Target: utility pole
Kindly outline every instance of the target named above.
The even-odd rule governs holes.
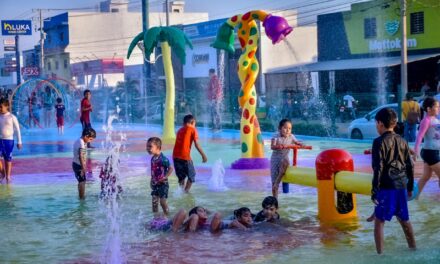
[[[169,1],[167,0],[165,0],[165,3],[166,7],[165,5],[166,19],[166,26],[169,26],[170,22],[169,24]]]
[[[16,65],[16,69],[17,81],[17,85],[20,85],[21,83],[21,66],[20,59],[19,42],[19,34],[15,35],[15,45],[16,51],[15,49]]]
[[[147,87],[149,78],[150,80],[151,75],[149,62],[147,62],[146,58],[144,58],[143,71],[143,83],[145,94],[145,121],[147,124],[147,108],[148,90]],[[142,0],[142,15],[143,25],[142,29],[144,33],[148,30],[149,26],[149,5],[148,0]]]
[[[42,10],[40,9],[38,9],[39,13],[40,35],[40,76],[43,77],[44,75],[44,38],[45,38],[44,35],[43,25]]]
[[[407,21],[406,17],[407,1],[405,0],[401,0],[401,31],[402,39],[401,44],[402,42],[401,55],[401,81],[400,90],[398,94],[398,115],[399,121],[402,121],[402,115],[401,102],[408,91],[407,68],[407,25],[406,21]]]

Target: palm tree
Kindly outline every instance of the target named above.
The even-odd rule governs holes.
[[[147,59],[157,46],[158,42],[160,42],[163,58],[164,69],[166,80],[166,91],[165,114],[163,129],[162,141],[165,143],[174,143],[175,137],[174,121],[175,91],[174,76],[171,57],[171,47],[179,58],[182,64],[185,64],[186,57],[185,46],[188,45],[192,50],[192,45],[190,41],[182,31],[175,27],[153,27],[146,31],[138,34],[131,43],[128,50],[127,58],[128,60],[134,48],[138,42],[143,41],[145,56]]]

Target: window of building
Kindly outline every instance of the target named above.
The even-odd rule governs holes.
[[[67,69],[68,67],[68,60],[66,59],[64,59],[64,68]]]
[[[59,61],[57,61],[59,60],[55,61],[55,70],[58,70],[59,68]]]
[[[376,18],[365,18],[364,21],[364,38],[366,39],[371,38],[375,38],[377,35],[377,29],[376,22]]]
[[[411,13],[410,16],[410,28],[411,34],[420,34],[424,33],[424,12],[418,12],[414,13]]]
[[[60,32],[60,41],[63,42],[64,40],[64,32]]]
[[[51,68],[51,64],[49,61],[47,64],[47,68],[50,72]]]

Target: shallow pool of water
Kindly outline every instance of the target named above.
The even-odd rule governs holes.
[[[150,232],[147,227],[152,217],[148,173],[149,158],[145,150],[145,139],[152,135],[161,135],[157,127],[146,129],[142,126],[119,126],[118,129],[127,134],[126,150],[121,155],[121,184],[124,190],[122,197],[118,201],[117,215],[112,215],[109,204],[99,199],[100,187],[98,171],[105,158],[104,152],[100,148],[103,137],[101,132],[91,153],[93,173],[86,187],[86,201],[79,201],[77,197],[76,181],[70,169],[72,145],[81,128],[75,127],[59,138],[55,131],[49,130],[42,135],[40,130],[26,131],[24,138],[24,150],[14,157],[13,184],[0,186],[0,262],[69,263],[258,263],[385,263],[437,263],[440,259],[439,243],[440,239],[439,203],[440,197],[437,178],[430,181],[420,200],[409,202],[411,219],[415,231],[418,248],[415,252],[408,250],[401,227],[395,220],[385,225],[385,255],[376,256],[373,235],[373,224],[365,221],[374,208],[368,196],[358,196],[358,220],[334,226],[321,225],[317,219],[317,196],[314,188],[291,185],[289,194],[279,194],[280,213],[283,220],[281,225],[262,224],[248,233],[230,229],[216,235],[203,230],[194,234],[184,233]],[[192,152],[197,171],[196,182],[188,195],[178,192],[176,176],[172,175],[168,202],[173,215],[180,207],[187,210],[196,205],[202,205],[212,212],[217,211],[229,216],[238,207],[247,206],[256,214],[261,208],[261,200],[270,193],[270,178],[268,170],[250,171],[236,171],[226,168],[225,183],[229,190],[222,192],[214,192],[207,189],[212,165],[220,157],[226,166],[240,157],[238,144],[239,134],[234,131],[212,134],[201,129],[202,145],[208,156],[209,162],[203,165],[197,152]],[[300,151],[298,166],[313,166],[316,155],[323,150],[336,147],[345,149],[354,154],[356,169],[369,171],[369,157],[362,154],[372,143],[367,141],[363,142],[328,140],[300,137],[306,144],[314,146],[312,151]],[[171,146],[164,146],[164,153],[169,156],[171,152]],[[116,233],[111,220],[116,221],[118,228]],[[116,249],[120,253],[115,260],[113,253]],[[268,156],[270,152],[266,145]]]

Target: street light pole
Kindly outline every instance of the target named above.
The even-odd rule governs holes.
[[[407,4],[406,0],[401,0],[401,33],[402,37],[401,60],[401,80],[400,91],[398,95],[398,105],[399,111],[398,112],[399,117],[399,121],[402,121],[402,115],[401,102],[408,91],[407,66],[407,25],[406,20],[407,22],[406,15]]]

